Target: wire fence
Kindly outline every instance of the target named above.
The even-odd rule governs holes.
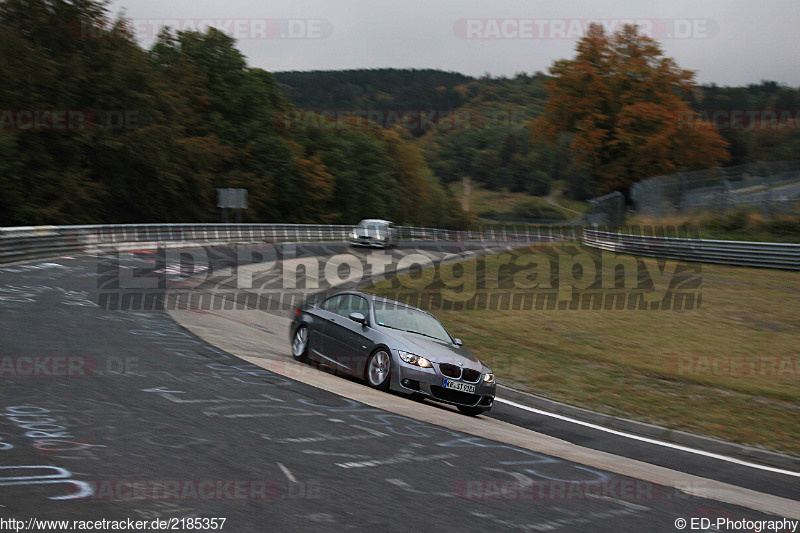
[[[640,214],[655,218],[687,214],[699,211],[719,213],[740,207],[745,207],[758,210],[767,218],[800,211],[800,160],[795,161],[763,162],[733,167],[721,167],[656,177],[636,183],[631,187],[631,195],[636,211]]]

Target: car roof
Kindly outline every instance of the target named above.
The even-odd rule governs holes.
[[[390,221],[381,219],[364,219],[359,222],[359,225],[366,223],[369,224],[388,224],[393,225],[394,223]]]
[[[355,291],[342,291],[331,295],[326,298],[326,299],[342,295],[355,295],[363,297],[376,303],[381,303],[388,304],[422,312],[427,314],[431,314],[424,310],[403,302],[371,294]]]

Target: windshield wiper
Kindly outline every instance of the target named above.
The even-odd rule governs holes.
[[[435,340],[444,341],[446,340],[428,334],[417,331],[405,329],[378,323],[382,326],[388,328],[397,330],[416,334],[435,339]]]
[[[385,323],[378,322],[378,325],[391,329],[393,329],[401,331],[408,331],[401,328],[396,327],[384,324]]]
[[[432,335],[431,335],[417,331],[411,330],[403,330],[411,333],[418,334],[424,336],[435,339],[435,340],[444,341],[444,339],[439,338]]]

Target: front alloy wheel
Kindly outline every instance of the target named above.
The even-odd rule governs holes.
[[[388,389],[390,381],[391,363],[391,356],[386,350],[377,350],[370,358],[367,364],[366,374],[366,378],[369,385],[374,388],[384,390]]]
[[[304,362],[307,356],[308,340],[308,328],[305,326],[300,326],[295,333],[292,344],[292,354],[297,361]]]

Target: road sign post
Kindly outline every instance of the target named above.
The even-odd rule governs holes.
[[[237,222],[241,223],[242,219],[242,210],[247,209],[247,189],[223,188],[217,188],[218,198],[217,206],[221,209],[222,221],[228,223],[228,209],[237,209],[236,214]]]

